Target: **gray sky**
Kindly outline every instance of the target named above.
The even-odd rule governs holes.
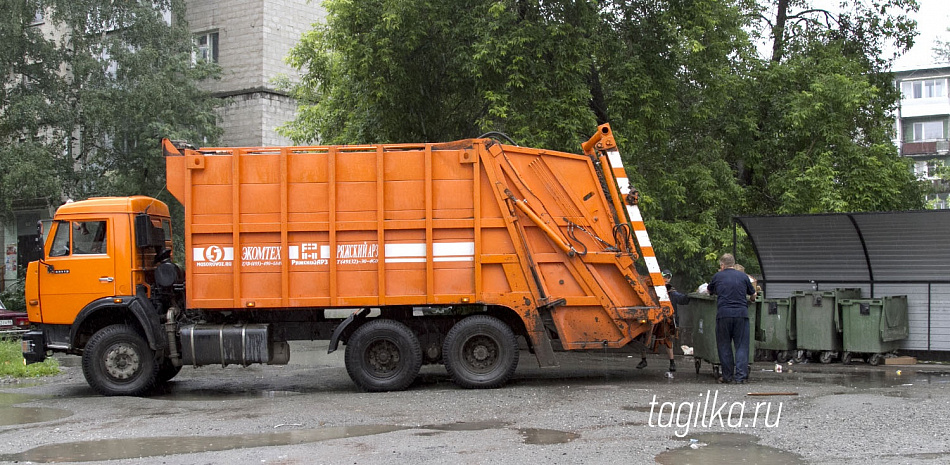
[[[913,48],[905,55],[896,60],[894,70],[904,70],[931,67],[936,64],[936,60],[933,48],[937,39],[944,41],[950,41],[950,34],[947,30],[950,25],[950,0],[918,0],[921,10],[914,16],[918,23],[918,34]]]
[[[908,52],[896,60],[893,68],[895,71],[928,68],[938,64],[933,49],[937,40],[950,41],[950,34],[947,30],[950,25],[950,0],[917,0],[920,7],[918,12],[912,16],[918,23],[918,34],[916,38],[914,47]],[[822,8],[832,11],[838,11],[842,0],[811,0],[811,5],[816,8]],[[771,52],[771,43],[767,40],[759,45],[760,51],[764,56],[769,56]],[[889,57],[893,55],[894,49],[886,49],[884,53]],[[869,0],[863,0],[866,5]]]

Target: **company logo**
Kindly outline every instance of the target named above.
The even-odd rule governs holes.
[[[194,247],[192,257],[197,266],[207,267],[212,266],[230,266],[233,259],[233,247],[223,247],[216,245],[212,245],[207,247]]]
[[[224,257],[224,252],[222,248],[218,246],[212,246],[205,249],[204,258],[208,261],[213,262],[217,262],[221,261]]]

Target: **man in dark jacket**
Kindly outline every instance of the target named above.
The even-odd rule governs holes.
[[[717,310],[716,331],[718,351],[721,365],[721,376],[718,381],[722,383],[745,383],[748,376],[748,371],[750,336],[750,327],[748,313],[749,297],[755,298],[756,291],[747,274],[734,268],[735,262],[733,255],[726,253],[720,257],[720,271],[716,273],[708,284],[708,292],[717,296]],[[732,352],[735,345],[735,353]]]

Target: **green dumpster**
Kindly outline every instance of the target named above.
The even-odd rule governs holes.
[[[819,360],[823,363],[829,363],[843,351],[840,314],[838,302],[844,299],[859,299],[861,295],[861,289],[836,289],[832,291],[795,291],[792,296],[795,308],[797,347],[798,351],[809,351],[813,353],[819,353]]]
[[[693,352],[695,363],[696,373],[699,373],[703,359],[713,366],[714,376],[718,378],[720,374],[720,362],[717,343],[716,330],[717,296],[706,294],[693,293],[689,294],[690,304],[680,307],[686,307],[685,311],[689,312],[692,320]],[[749,304],[750,334],[749,361],[750,367],[755,353],[756,345],[754,333],[757,301]],[[751,374],[751,366],[748,372]]]
[[[782,363],[791,358],[797,347],[796,340],[795,300],[788,298],[776,299],[763,299],[760,305],[760,314],[757,320],[757,346],[760,350],[777,351],[774,358]]]
[[[891,296],[875,299],[844,299],[840,301],[843,335],[843,349],[842,362],[849,363],[854,355],[864,357],[871,365],[879,365],[883,360],[885,354],[897,350],[901,340],[906,339],[909,333],[907,296]]]

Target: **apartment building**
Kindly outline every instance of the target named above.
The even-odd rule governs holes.
[[[225,130],[220,144],[224,146],[257,146],[288,145],[292,141],[277,134],[276,128],[295,117],[296,105],[293,99],[276,89],[273,79],[282,74],[295,77],[295,71],[283,61],[290,50],[299,40],[300,36],[326,15],[317,2],[305,0],[186,0],[186,19],[195,37],[197,48],[196,58],[218,62],[223,71],[222,79],[206,84],[205,88],[227,101],[219,110],[219,125]]]
[[[901,99],[897,117],[897,143],[900,148],[901,155],[909,157],[914,161],[914,171],[920,179],[929,180],[934,184],[936,193],[929,195],[927,199],[935,208],[949,208],[950,183],[938,177],[938,169],[950,166],[950,137],[950,93],[948,89],[950,74],[950,66],[944,66],[895,72],[895,83],[901,92]]]

